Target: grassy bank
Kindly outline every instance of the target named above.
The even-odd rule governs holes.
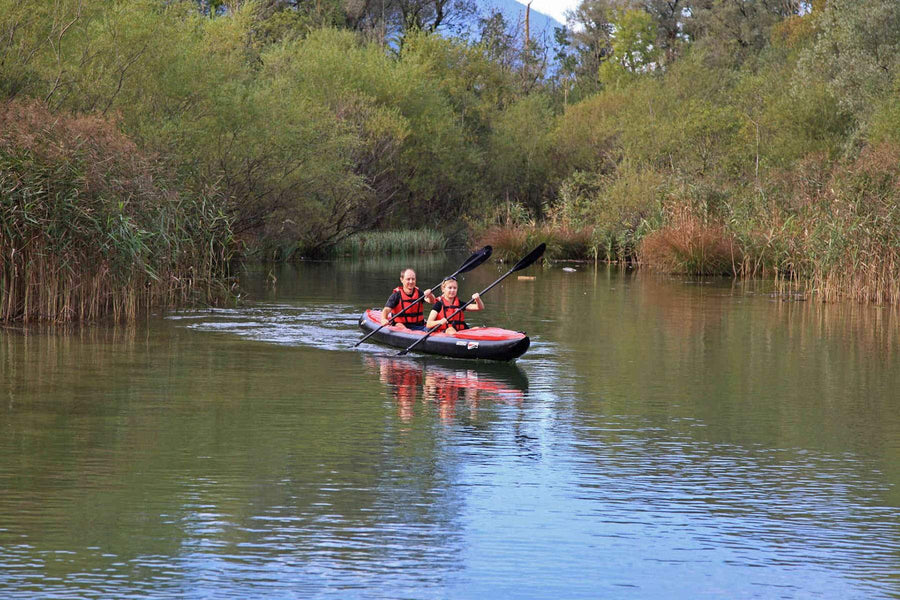
[[[342,256],[365,257],[442,251],[446,248],[447,240],[443,233],[429,229],[419,229],[417,230],[385,231],[377,231],[357,234],[344,240],[329,250],[333,256]]]
[[[109,121],[98,118],[52,113],[38,102],[9,101],[0,106],[0,321],[87,321],[107,316],[123,321],[132,320],[151,307],[195,303],[215,303],[229,296],[225,275],[232,250],[229,223],[216,206],[220,204],[214,191],[178,190],[173,177],[157,158],[144,154]]]

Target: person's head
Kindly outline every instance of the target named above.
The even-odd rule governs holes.
[[[442,294],[448,298],[452,299],[457,295],[458,289],[458,283],[456,279],[451,277],[447,277],[441,284]]]
[[[400,276],[400,281],[404,289],[408,292],[412,292],[416,285],[416,274],[414,270],[410,268],[408,268],[401,271]]]

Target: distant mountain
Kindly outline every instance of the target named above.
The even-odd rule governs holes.
[[[449,31],[451,35],[455,35],[471,41],[479,39],[481,31],[479,19],[488,17],[495,11],[499,11],[503,16],[507,25],[507,32],[519,26],[519,35],[523,34],[526,9],[526,5],[516,0],[476,0],[478,14],[469,16],[462,23],[458,23]],[[547,57],[550,61],[548,68],[551,72],[557,68],[553,58],[558,48],[555,39],[555,29],[565,26],[552,17],[537,11],[532,8],[529,17],[529,26],[531,39],[543,45],[547,50]]]
[[[529,18],[530,24],[530,31],[532,38],[538,40],[542,38],[547,45],[553,45],[555,28],[562,27],[564,24],[545,14],[538,12],[532,7]],[[525,4],[512,0],[480,0],[479,4],[485,12],[495,9],[500,11],[509,24],[514,24],[520,21],[524,23],[526,8]]]

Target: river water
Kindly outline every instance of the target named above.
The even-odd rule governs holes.
[[[419,269],[419,284],[430,285],[457,267],[461,257],[313,263],[245,271],[240,282],[255,302],[234,308],[155,315],[135,327],[0,329],[0,598],[899,598],[900,587],[900,337],[896,312],[881,307],[827,306],[770,296],[765,286],[654,275],[591,265],[531,267],[520,280],[516,273],[484,297],[488,309],[468,320],[529,332],[533,346],[513,365],[394,356],[395,351],[367,343],[355,349],[357,316],[367,307],[382,305],[407,261]],[[488,263],[460,281],[463,296],[486,287],[509,267]]]

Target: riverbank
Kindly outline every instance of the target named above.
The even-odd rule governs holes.
[[[547,257],[620,262],[670,273],[773,279],[785,292],[800,292],[820,301],[900,304],[900,145],[884,143],[865,149],[852,159],[807,161],[802,171],[783,173],[781,179],[766,182],[766,189],[737,185],[719,190],[715,204],[690,202],[679,182],[661,178],[655,193],[628,199],[629,210],[614,209],[615,219],[581,217],[577,227],[562,220],[539,227],[517,225],[497,226],[485,230],[477,240],[494,245],[496,256],[515,257],[527,252],[538,238],[548,241]]]
[[[128,320],[151,305],[221,302],[230,288],[227,265],[232,257],[277,261],[427,250],[490,243],[500,258],[513,258],[546,240],[548,257],[625,262],[667,272],[765,278],[818,299],[900,305],[900,106],[897,96],[900,56],[891,23],[900,22],[900,7],[885,0],[819,6],[780,2],[738,14],[725,5],[682,13],[683,26],[673,38],[662,34],[675,20],[644,10],[597,12],[610,26],[591,33],[602,37],[584,41],[573,30],[563,37],[555,69],[538,56],[548,49],[516,42],[502,50],[489,30],[469,40],[394,22],[399,48],[371,36],[367,26],[391,15],[359,20],[336,5],[333,13],[282,4],[134,3],[64,2],[55,10],[34,10],[9,0],[0,0],[0,52],[15,58],[0,63],[0,101],[10,104],[3,160],[0,320],[73,320],[106,315]],[[665,54],[643,65],[624,60],[664,48]],[[638,26],[647,35],[616,37]],[[734,39],[739,31],[753,31],[751,39]]]

